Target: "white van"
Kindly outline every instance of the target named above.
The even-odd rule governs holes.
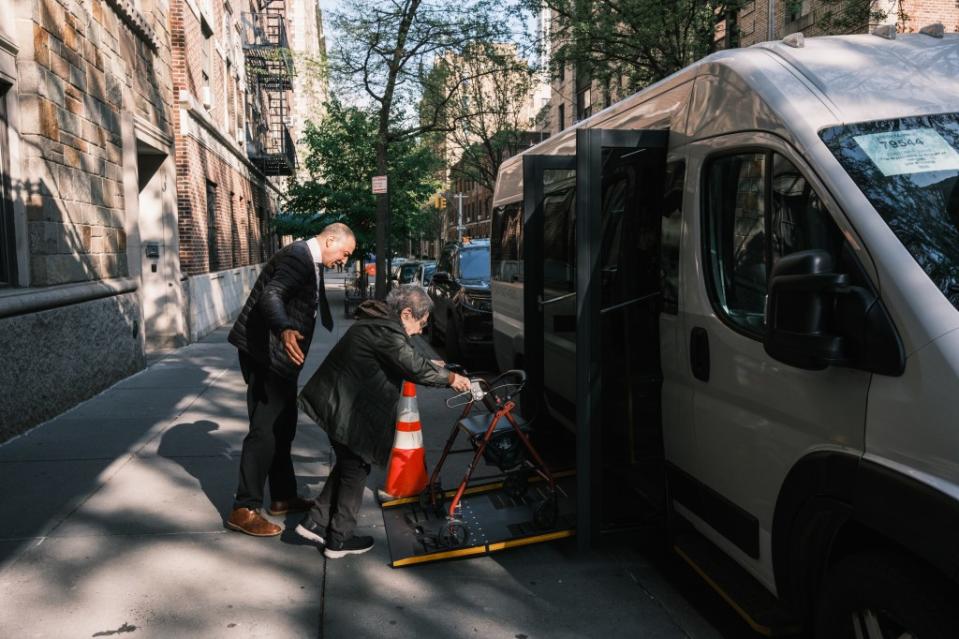
[[[725,594],[756,629],[773,632],[775,623],[734,593],[748,591],[723,562],[745,571],[796,621],[820,637],[957,637],[959,558],[959,76],[959,35],[930,29],[916,35],[791,38],[712,55],[530,149],[501,166],[494,197],[492,256],[494,341],[499,366],[538,371],[548,411],[576,431],[600,449],[607,501],[624,482],[661,498],[672,520],[690,523],[700,541],[677,541],[678,552]],[[583,366],[601,367],[602,389],[593,389]],[[587,419],[602,410],[602,429]],[[580,508],[595,506],[580,493]],[[589,391],[591,407],[578,406]]]

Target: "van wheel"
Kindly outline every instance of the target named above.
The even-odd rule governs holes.
[[[815,624],[815,637],[843,639],[945,639],[959,637],[959,619],[952,604],[955,591],[952,586],[907,558],[889,553],[864,553],[842,560],[827,576],[816,607]]]

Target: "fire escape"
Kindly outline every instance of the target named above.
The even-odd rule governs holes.
[[[247,132],[247,148],[250,159],[266,176],[288,176],[294,173],[296,166],[296,154],[289,128],[294,67],[285,25],[286,19],[285,0],[260,0],[257,13],[243,13],[243,43],[250,100],[250,109]]]

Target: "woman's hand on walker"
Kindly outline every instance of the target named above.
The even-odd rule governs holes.
[[[459,374],[453,373],[453,379],[451,383],[450,382],[450,387],[457,391],[462,392],[466,392],[470,390],[471,384],[469,379]]]

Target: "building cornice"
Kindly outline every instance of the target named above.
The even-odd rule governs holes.
[[[18,55],[19,48],[12,39],[2,32],[0,32],[0,51],[4,51],[14,56]]]
[[[111,7],[120,18],[122,22],[128,26],[132,32],[147,44],[155,53],[159,51],[159,42],[156,37],[153,30],[149,25],[146,19],[135,7],[130,0],[106,0],[107,4]]]

